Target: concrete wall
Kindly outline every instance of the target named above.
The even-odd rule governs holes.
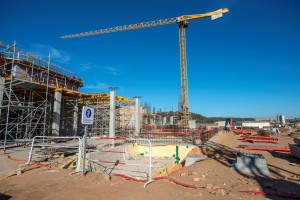
[[[155,145],[157,146],[152,146],[151,156],[156,157],[174,157],[175,154],[176,156],[176,145]],[[149,146],[147,145],[141,145],[133,144],[128,146],[129,148],[130,153],[134,156],[138,156],[137,155],[142,153],[145,156],[149,156]],[[183,161],[188,154],[195,148],[197,148],[196,146],[190,145],[189,146],[183,145],[178,145],[178,155],[180,159],[179,163],[180,162]]]

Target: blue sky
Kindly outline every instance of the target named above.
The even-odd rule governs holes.
[[[0,8],[2,18],[0,22],[0,40],[11,44],[15,40],[19,48],[33,52],[45,58],[49,52],[52,56],[52,61],[61,66],[74,72],[85,80],[83,91],[88,92],[109,92],[108,86],[119,86],[117,94],[125,97],[142,96],[142,102],[148,102],[157,109],[168,110],[177,110],[180,91],[180,82],[178,28],[176,24],[130,31],[60,41],[58,37],[62,35],[167,18],[190,14],[204,13],[222,8],[227,8],[231,11],[218,20],[212,21],[208,18],[191,21],[187,30],[187,50],[190,111],[207,116],[246,117],[274,117],[278,114],[283,114],[287,117],[300,117],[299,103],[300,99],[300,11],[300,0],[253,0],[249,1],[243,0],[191,0],[187,1],[147,0],[112,0],[108,1],[100,0],[71,1],[51,0],[31,0],[23,1],[12,0],[8,1],[2,0]]]

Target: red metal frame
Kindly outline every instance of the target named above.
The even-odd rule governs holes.
[[[259,150],[274,151],[283,151],[290,152],[290,148],[287,146],[282,147],[278,147],[264,146],[266,147],[262,146],[245,146],[244,149],[249,150]]]
[[[273,143],[278,143],[279,141],[279,139],[275,138],[258,138],[251,136],[246,136],[244,139],[244,140],[252,142],[258,142]]]

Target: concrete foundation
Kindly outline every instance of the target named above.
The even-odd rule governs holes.
[[[119,145],[112,148],[110,147],[105,147],[101,148],[98,152],[94,152],[90,153],[87,157],[90,162],[91,171],[95,171],[108,174],[121,174],[144,180],[149,178],[149,146],[147,145],[129,144],[131,145]],[[176,161],[176,157],[178,157],[178,162],[182,163],[190,152],[194,150],[195,146],[177,145],[152,145],[151,152],[152,160],[152,164],[151,171],[152,177],[161,176],[165,176],[172,172],[173,167],[177,166]]]

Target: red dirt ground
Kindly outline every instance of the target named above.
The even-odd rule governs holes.
[[[243,199],[283,199],[278,196],[266,196],[259,194],[247,194],[239,192],[244,190],[249,191],[262,192],[293,197],[300,197],[300,160],[295,158],[288,153],[280,153],[257,151],[245,151],[235,147],[239,144],[250,144],[237,139],[240,138],[232,133],[223,133],[217,144],[209,149],[202,151],[208,154],[209,158],[191,166],[182,168],[169,175],[169,177],[191,185],[203,186],[205,188],[194,189],[182,186],[166,180],[159,180],[154,182],[143,188],[143,183],[126,180],[120,177],[112,176],[111,181],[105,181],[101,174],[90,173],[83,177],[80,174],[70,175],[71,170],[61,170],[55,171],[42,168],[32,170],[20,175],[0,179],[0,199],[28,199],[32,200],[37,199],[112,199],[121,199],[126,200],[141,199],[145,200],[152,199],[156,200],[161,199],[171,200],[178,199]],[[267,161],[270,174],[269,176],[251,176],[239,173],[232,169],[230,164],[236,157],[236,153],[240,150],[243,152],[260,153],[264,155]],[[285,136],[279,136],[280,144],[286,145],[293,142],[291,137]],[[290,165],[290,163],[295,163],[299,165]]]

